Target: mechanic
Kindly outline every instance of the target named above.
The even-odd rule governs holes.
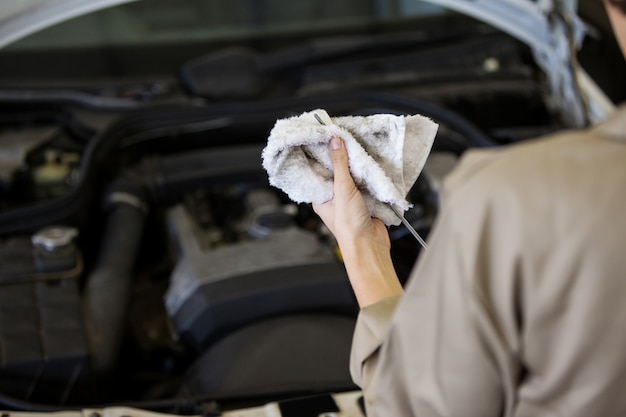
[[[351,374],[364,391],[368,416],[460,416],[467,417],[512,416],[625,416],[626,408],[626,234],[626,107],[622,107],[608,120],[588,130],[569,132],[501,149],[468,152],[444,185],[442,210],[430,237],[428,250],[421,255],[404,293],[392,266],[388,233],[382,222],[371,217],[349,173],[347,154],[341,138],[332,137],[330,145],[335,173],[333,200],[313,207],[337,238],[361,311],[353,339]],[[626,56],[626,0],[604,0],[621,49]]]

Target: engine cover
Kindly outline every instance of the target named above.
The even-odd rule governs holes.
[[[177,247],[179,260],[171,276],[170,286],[166,296],[166,306],[175,328],[183,339],[199,351],[213,340],[231,330],[265,318],[292,313],[316,311],[355,314],[357,307],[343,267],[336,258],[329,246],[320,243],[317,235],[293,226],[273,233],[263,239],[247,241],[215,249],[203,249],[198,240],[199,230],[190,214],[182,204],[170,209],[168,220],[171,237]]]

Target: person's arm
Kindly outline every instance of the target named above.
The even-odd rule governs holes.
[[[494,313],[490,298],[483,293],[484,289],[475,279],[489,281],[495,276],[489,269],[491,259],[484,246],[487,242],[483,233],[492,230],[486,208],[492,205],[483,198],[471,199],[484,187],[478,186],[458,195],[447,205],[429,239],[429,251],[424,254],[412,275],[405,296],[393,269],[389,253],[390,243],[383,223],[372,218],[349,174],[346,152],[339,140],[333,138],[331,150],[335,173],[335,195],[332,201],[313,207],[336,237],[344,256],[350,279],[362,308],[355,331],[351,355],[351,373],[356,384],[362,388],[368,413],[372,416],[475,416],[486,417],[507,415],[514,403],[505,399],[515,398],[514,389],[519,370],[509,348],[517,342],[500,333],[500,326],[511,330],[513,323],[501,323]],[[487,289],[502,285],[497,299],[510,301],[513,281],[503,274],[497,285],[488,285]],[[509,257],[498,250],[508,250],[509,245],[499,245],[494,254],[506,263]],[[461,177],[470,177],[475,164],[465,163]],[[510,210],[501,212],[507,222]],[[461,221],[456,213],[468,214]],[[479,158],[478,165],[482,166],[484,161]]]
[[[334,235],[337,240],[352,287],[361,308],[368,306],[388,297],[402,294],[403,290],[394,269],[390,254],[390,242],[387,230],[383,222],[372,217],[349,172],[348,157],[343,141],[337,137],[333,137],[330,142],[330,148],[334,171],[334,198],[323,204],[313,204],[314,209]]]

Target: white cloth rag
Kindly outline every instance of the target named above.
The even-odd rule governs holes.
[[[295,203],[323,203],[333,198],[333,171],[328,142],[333,135],[343,138],[348,153],[350,171],[358,188],[362,191],[366,203],[373,217],[379,218],[387,225],[396,225],[401,222],[388,205],[393,205],[401,214],[412,206],[405,198],[421,171],[430,152],[438,127],[436,123],[421,115],[399,116],[388,114],[378,114],[370,116],[354,116],[330,118],[326,111],[319,109],[289,118],[277,120],[269,135],[268,142],[262,153],[263,166],[268,173],[270,184],[284,191]],[[316,113],[325,124],[323,125],[314,117]]]

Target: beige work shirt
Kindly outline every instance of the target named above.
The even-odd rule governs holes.
[[[353,342],[351,370],[355,382],[363,388],[369,417],[444,416],[481,417],[499,416],[532,417],[550,416],[585,417],[626,416],[626,107],[608,121],[592,130],[566,133],[497,150],[470,151],[444,185],[442,212],[429,239],[429,249],[420,257],[403,297],[388,298],[361,311]]]

